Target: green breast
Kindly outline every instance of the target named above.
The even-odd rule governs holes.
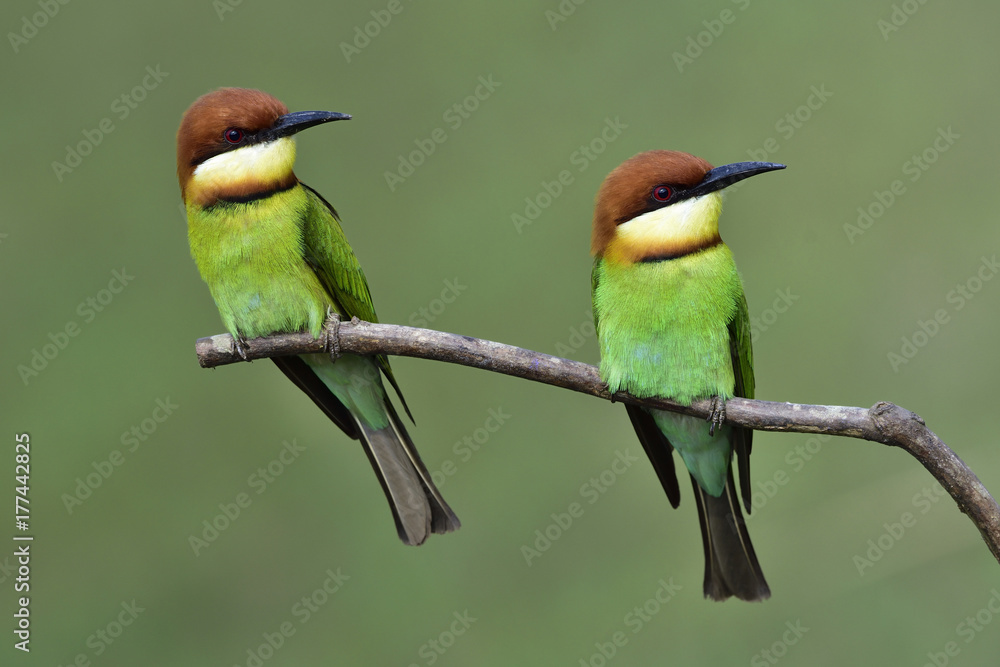
[[[262,336],[278,331],[286,332],[307,330],[316,335],[321,329],[330,300],[310,267],[303,258],[303,219],[310,212],[307,194],[301,185],[265,198],[240,204],[221,204],[205,209],[188,206],[189,236],[192,254],[203,278],[208,285],[227,330],[234,335],[239,334],[247,338]]]
[[[621,265],[599,260],[595,267],[593,302],[601,349],[601,375],[611,391],[624,390],[638,397],[661,396],[689,404],[693,399],[715,395],[727,398],[733,396],[734,384],[728,327],[735,314],[742,287],[730,250],[722,243],[701,252],[665,261]]]

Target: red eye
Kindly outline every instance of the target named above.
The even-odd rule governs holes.
[[[661,185],[654,188],[652,192],[652,196],[656,201],[665,202],[669,200],[673,193],[670,187],[663,185]]]
[[[237,144],[243,139],[244,135],[242,130],[235,128],[229,128],[224,133],[224,137],[226,141],[232,144]]]

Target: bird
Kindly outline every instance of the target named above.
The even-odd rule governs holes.
[[[337,211],[317,191],[298,180],[293,170],[296,152],[294,135],[307,128],[352,118],[348,114],[324,111],[291,112],[276,97],[259,90],[229,87],[214,90],[196,99],[182,117],[177,136],[177,173],[187,218],[190,249],[202,279],[206,282],[226,328],[236,341],[237,352],[244,356],[248,340],[274,333],[307,332],[318,339],[329,314],[378,322],[365,275],[342,229]],[[350,438],[360,440],[389,502],[399,537],[407,545],[421,545],[429,535],[455,531],[461,523],[435,486],[384,387],[382,376],[389,381],[407,413],[411,415],[385,356],[365,357],[345,353],[334,363],[326,353],[271,358],[281,371]]]
[[[749,461],[753,430],[723,423],[725,400],[734,397],[754,398],[754,379],[750,323],[744,290],[730,248],[720,239],[718,221],[722,206],[722,189],[751,176],[786,167],[773,162],[741,162],[713,168],[708,161],[680,151],[650,150],[631,157],[609,173],[597,192],[592,231],[592,305],[600,352],[600,376],[612,394],[621,391],[638,398],[663,397],[689,406],[696,399],[713,399],[710,420],[626,404],[627,414],[673,508],[679,506],[680,494],[672,453],[676,449],[691,478],[698,511],[705,555],[704,596],[719,601],[733,597],[749,601],[765,600],[771,595],[752,545],[737,496],[732,465],[734,451],[739,464],[740,492],[748,514],[751,510]]]

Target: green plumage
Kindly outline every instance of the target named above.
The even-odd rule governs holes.
[[[227,329],[239,342],[277,332],[306,331],[318,338],[330,311],[348,319],[355,317],[371,322],[378,322],[363,271],[346,239],[333,208],[313,190],[297,182],[293,187],[243,202],[219,202],[209,207],[187,204],[191,250],[202,277],[209,287]],[[274,359],[275,363],[351,437],[361,438],[391,505],[400,536],[407,544],[420,544],[430,532],[446,532],[460,526],[457,518],[438,493],[384,390],[381,373],[396,386],[387,358],[345,355],[334,364],[325,353]]]
[[[321,331],[331,300],[316,274],[305,260],[306,249],[314,244],[307,234],[308,220],[317,216],[315,204],[304,187],[299,186],[245,203],[219,202],[207,208],[189,203],[187,207],[191,251],[202,277],[208,285],[226,328],[235,337],[245,339],[263,336],[276,331],[308,331],[317,337]],[[331,223],[340,227],[334,218]]]
[[[352,118],[348,114],[326,111],[289,112],[283,103],[263,91],[241,88],[221,88],[199,97],[183,115],[177,137],[177,174],[187,212],[191,252],[239,351],[252,339],[275,333],[307,332],[319,338],[329,314],[378,322],[365,276],[343,232],[334,208],[316,192],[296,179],[293,169],[296,154],[294,135],[311,127]],[[407,544],[419,545],[432,533],[444,533],[459,528],[459,521],[440,495],[383,386],[382,375],[399,391],[386,357],[341,356],[335,363],[326,353],[272,358],[279,369],[349,437],[360,440],[389,502],[400,538]]]
[[[714,396],[726,399],[736,395],[729,325],[735,322],[737,330],[748,325],[742,286],[729,248],[721,243],[709,249],[667,261],[616,265],[599,258],[593,271],[593,304],[601,351],[601,375],[611,391],[624,391],[639,397],[664,396],[688,405],[695,398]],[[705,422],[669,412],[652,411],[658,426],[685,460],[685,464],[706,491],[719,497],[725,484],[731,450],[728,437],[710,437]],[[747,336],[745,347],[739,348],[740,359],[746,359],[745,385],[741,395],[753,397],[752,360]]]
[[[314,191],[300,183],[289,189],[245,203],[220,203],[207,209],[188,205],[189,237],[193,256],[230,333],[241,340],[265,336],[274,332],[306,331],[318,338],[330,309],[347,319],[354,317],[371,322],[378,322],[364,274],[331,207]],[[383,429],[387,424],[384,406],[385,396],[377,370],[381,370],[394,382],[388,362],[384,357],[339,366],[336,371],[326,355],[305,355],[301,358],[312,367],[325,369],[319,374],[330,389],[352,412],[363,417],[367,425]],[[350,390],[367,376],[364,391]]]
[[[749,317],[742,286],[730,249],[722,242],[706,249],[667,260],[618,264],[598,257],[592,273],[593,312],[600,343],[602,377],[611,392],[624,391],[638,397],[666,397],[688,405],[696,398],[754,397],[754,385]],[[744,501],[749,507],[749,458],[752,430],[725,425],[712,431],[705,420],[665,411],[630,408],[629,413],[639,437],[672,504],[676,507],[680,497],[670,451],[676,449],[691,475],[702,525],[706,561],[705,596],[721,600],[733,595],[749,600],[764,599],[770,594],[752,549],[736,496],[731,463],[735,448],[739,459]]]

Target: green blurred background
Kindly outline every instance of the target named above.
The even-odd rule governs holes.
[[[603,177],[626,157],[654,147],[687,150],[718,164],[755,158],[786,162],[788,170],[753,180],[730,196],[720,227],[742,270],[751,314],[761,320],[754,346],[759,398],[863,406],[888,399],[920,413],[995,493],[1000,487],[994,418],[1000,290],[993,259],[1000,243],[995,210],[1000,7],[993,3],[773,3],[723,0],[672,7],[659,2],[343,3],[178,2],[158,5],[15,0],[0,9],[4,32],[0,250],[4,328],[0,391],[6,452],[0,494],[11,508],[14,433],[31,435],[32,653],[12,650],[12,558],[3,563],[4,664],[72,665],[392,665],[913,664],[993,665],[999,648],[998,567],[972,525],[905,452],[858,441],[761,432],[755,439],[754,476],[758,505],[749,526],[774,597],[763,605],[702,600],[703,555],[687,481],[680,511],[672,511],[644,457],[598,494],[585,488],[621,455],[642,455],[623,409],[582,395],[460,367],[404,358],[392,362],[419,424],[411,431],[431,470],[453,463],[441,487],[465,527],[415,549],[399,544],[383,496],[364,455],[267,361],[202,371],[194,355],[194,339],[223,331],[215,307],[190,258],[175,173],[174,138],[181,114],[196,97],[223,84],[262,88],[295,109],[351,112],[355,120],[300,135],[297,174],[337,205],[384,322],[419,324],[597,362],[589,305],[589,238],[593,196]],[[573,180],[526,225],[512,220],[565,169]],[[440,127],[446,140],[400,181],[386,178]],[[37,375],[18,371],[54,339],[65,344]],[[220,510],[243,493],[252,501],[227,527]],[[203,536],[205,520],[226,527],[196,554],[190,536]],[[545,531],[559,537],[528,564],[524,552]],[[97,143],[69,172],[66,146]],[[567,529],[552,526],[574,501],[584,509]],[[288,464],[276,464],[286,441],[302,449]],[[118,294],[107,290],[116,270],[131,277]],[[280,473],[261,486],[258,468]]]

